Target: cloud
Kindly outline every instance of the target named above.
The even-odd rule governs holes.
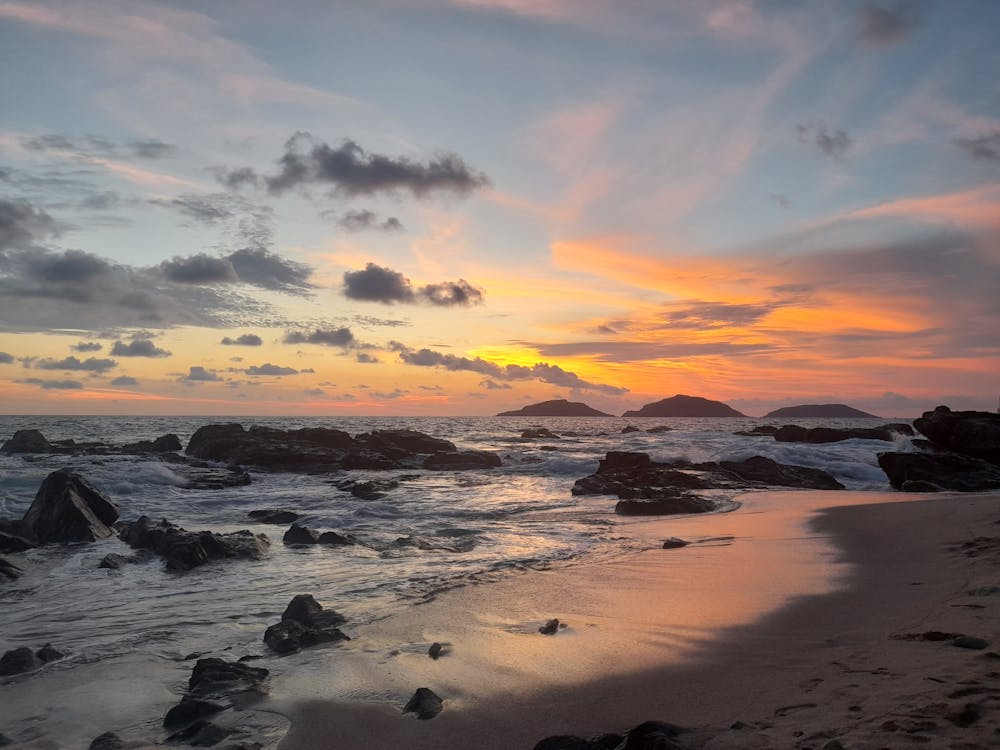
[[[376,302],[384,304],[425,302],[435,306],[469,306],[483,303],[484,290],[473,286],[463,279],[453,282],[444,282],[428,285],[415,289],[408,278],[398,271],[369,262],[363,270],[345,272],[343,278],[344,284],[343,288],[345,296],[351,299]]]
[[[43,389],[68,390],[78,390],[83,388],[83,384],[78,381],[70,380],[47,380],[36,378],[26,378],[17,382],[38,385]]]
[[[841,129],[830,131],[825,124],[819,124],[798,124],[794,126],[793,131],[797,139],[803,143],[807,143],[811,140],[823,153],[839,161],[845,157],[853,142],[847,132]]]
[[[859,31],[862,41],[874,46],[893,44],[904,40],[917,27],[917,3],[912,0],[897,0],[896,2],[888,3],[864,2],[859,9]]]
[[[0,352],[0,364],[14,364],[15,359],[12,355],[6,352]]]
[[[313,389],[306,389],[302,392],[306,395],[317,396],[324,396],[326,392],[319,388],[315,388]]]
[[[380,362],[380,361],[376,356],[370,355],[364,352],[358,352],[356,356],[356,362],[364,364],[376,364]]]
[[[1000,128],[989,134],[973,138],[953,138],[953,143],[964,150],[973,160],[1000,161]]]
[[[180,377],[178,380],[190,382],[217,382],[223,379],[215,372],[207,370],[202,366],[190,366],[188,374]]]
[[[149,338],[134,338],[128,345],[119,340],[114,343],[111,353],[114,356],[159,358],[171,356],[171,352],[157,347]]]
[[[26,202],[0,199],[0,253],[11,248],[25,249],[30,248],[45,237],[58,234],[59,226],[55,220],[45,212],[35,208]],[[0,270],[2,270],[2,257],[0,257]]]
[[[71,346],[71,350],[78,352],[91,352],[103,350],[103,345],[97,342],[79,342]]]
[[[553,385],[616,395],[627,393],[628,389],[607,385],[587,382],[575,374],[558,366],[545,363],[537,363],[530,367],[513,364],[502,366],[479,357],[470,358],[436,352],[426,348],[414,350],[399,342],[389,342],[389,349],[397,353],[400,361],[410,365],[428,367],[439,367],[447,370],[477,372],[497,381],[510,381],[536,379]]]
[[[20,138],[19,142],[23,148],[38,152],[70,152],[77,156],[151,159],[160,159],[173,155],[177,150],[175,146],[156,139],[121,141],[116,142],[106,138],[90,135],[79,137],[55,133]]]
[[[158,159],[172,156],[176,151],[176,147],[170,144],[154,139],[145,139],[147,140],[134,141],[130,142],[129,146],[134,156],[144,159]]]
[[[669,310],[661,315],[668,328],[710,329],[737,326],[741,327],[753,324],[765,317],[778,307],[779,303],[756,303],[738,304],[722,302],[691,301],[683,306]]]
[[[110,359],[100,359],[92,357],[82,361],[75,357],[71,356],[62,360],[42,359],[35,362],[33,366],[38,369],[53,370],[84,371],[102,373],[117,367],[117,361]]]
[[[480,387],[489,390],[506,390],[513,389],[511,385],[504,383],[500,383],[487,378],[480,381]]]
[[[163,277],[172,282],[182,284],[204,284],[233,283],[238,282],[239,278],[232,264],[228,259],[209,256],[203,253],[185,258],[176,256],[172,259],[161,263],[158,268]]]
[[[308,265],[286,259],[279,255],[263,248],[245,248],[230,254],[227,258],[232,265],[241,281],[265,289],[300,295],[313,287],[308,280],[313,271]]]
[[[410,321],[397,319],[387,319],[369,315],[354,315],[352,319],[361,326],[376,327],[406,327],[411,325]]]
[[[110,381],[110,385],[119,387],[124,386],[133,386],[138,385],[138,380],[130,376],[121,376]]]
[[[317,329],[309,333],[294,331],[288,331],[282,341],[288,344],[316,344],[346,348],[354,347],[357,343],[355,337],[349,328],[343,327],[329,330]]]
[[[275,365],[270,363],[266,363],[259,366],[250,366],[245,371],[248,376],[278,376],[295,375],[300,372],[294,368]]]
[[[221,341],[221,345],[234,346],[261,346],[263,342],[262,338],[256,334],[248,333],[241,335],[235,339],[228,337],[224,337]]]
[[[340,227],[348,231],[355,232],[374,229],[388,232],[401,231],[405,228],[395,216],[380,221],[378,216],[370,210],[352,210],[344,214],[337,222]]]
[[[459,155],[442,152],[423,164],[404,157],[391,157],[367,152],[353,140],[345,139],[337,148],[313,139],[309,133],[298,132],[286,142],[284,154],[278,159],[279,170],[273,174],[261,176],[246,168],[220,174],[220,181],[231,188],[247,184],[264,185],[271,194],[281,194],[291,189],[315,185],[331,187],[335,193],[351,197],[393,193],[407,191],[419,198],[434,192],[448,192],[463,195],[488,185],[489,181],[485,174],[471,169]]]

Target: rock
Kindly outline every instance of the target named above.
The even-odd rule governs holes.
[[[568,416],[573,417],[596,416],[612,416],[599,411],[581,402],[570,402],[565,399],[556,399],[529,405],[517,410],[501,412],[496,416]]]
[[[134,558],[125,556],[115,553],[109,553],[102,558],[97,567],[104,569],[119,570],[125,565],[135,560]]]
[[[36,547],[34,543],[19,534],[11,533],[7,531],[0,530],[0,552],[7,553],[13,553],[20,552]]]
[[[843,404],[810,404],[779,408],[765,415],[764,418],[829,418],[833,419],[838,418],[842,419],[867,418],[877,419],[879,417]]]
[[[915,428],[934,444],[940,448],[987,461],[995,465],[1000,465],[1000,414],[977,411],[963,411],[953,412],[946,406],[938,406],[933,412],[926,412],[914,422]]]
[[[621,434],[627,434],[641,431],[640,428],[636,427],[632,425],[628,425],[621,430]]]
[[[549,429],[542,427],[534,427],[522,431],[521,436],[522,439],[558,439],[559,435],[550,431]]]
[[[280,622],[267,628],[264,635],[264,642],[272,651],[281,654],[293,653],[310,646],[350,639],[336,627],[347,621],[342,615],[332,610],[326,610],[310,595],[297,595],[291,601],[283,614]]]
[[[377,500],[385,497],[387,492],[398,487],[401,483],[397,480],[392,479],[388,480],[373,480],[355,481],[347,483],[342,489],[347,489],[351,495],[363,500]]]
[[[627,418],[632,417],[746,417],[743,414],[723,403],[702,398],[679,394],[675,396],[645,405],[638,410],[626,411],[622,416]]]
[[[646,432],[652,434],[659,434],[668,432],[673,431],[673,428],[665,425],[660,425],[650,428],[646,429]]]
[[[33,429],[15,431],[14,435],[0,446],[0,453],[52,453],[53,447],[40,431]]]
[[[122,446],[121,452],[126,453],[140,454],[151,453],[164,453],[182,451],[182,445],[177,435],[173,434],[167,434],[157,438],[152,441],[142,440]]]
[[[0,658],[0,676],[6,676],[19,674],[40,668],[45,662],[40,659],[29,647],[20,647],[6,652]]]
[[[180,702],[168,710],[163,720],[163,728],[174,729],[186,726],[196,721],[225,710],[227,706],[222,704],[194,697],[185,696]]]
[[[342,534],[336,531],[327,531],[321,533],[318,538],[318,543],[322,545],[333,546],[345,546],[358,544],[357,538],[350,534]]]
[[[247,472],[237,468],[229,467],[206,466],[195,464],[179,464],[173,463],[170,469],[185,480],[184,488],[194,490],[215,490],[249,485],[252,481],[251,476]]]
[[[910,436],[914,434],[913,430],[908,424],[900,423],[895,423],[869,428],[833,428],[825,427],[807,428],[797,425],[786,425],[781,427],[774,432],[774,439],[779,442],[800,442],[814,444],[837,442],[852,439],[863,439],[893,442],[899,435]]]
[[[65,468],[48,475],[41,485],[32,504],[23,518],[23,525],[33,538],[41,543],[93,541],[111,536],[113,532],[110,527],[117,519],[119,514],[118,507],[109,499],[73,470]]]
[[[124,750],[125,746],[124,742],[118,735],[113,732],[105,732],[94,739],[90,744],[88,750]]]
[[[730,472],[750,484],[769,486],[784,486],[808,489],[833,490],[845,489],[843,485],[826,472],[815,468],[777,463],[771,459],[761,456],[755,456],[742,461],[723,461],[716,464],[697,464],[692,468],[713,470],[715,466],[726,472]]]
[[[188,695],[202,698],[216,698],[227,697],[240,693],[252,692],[262,694],[266,692],[265,684],[269,674],[268,669],[251,667],[237,662],[228,662],[215,657],[199,659],[195,664],[188,682]]]
[[[595,750],[598,746],[589,740],[570,735],[558,735],[543,739],[534,746],[533,750]]]
[[[449,441],[432,437],[414,430],[402,429],[380,430],[369,433],[363,433],[356,436],[355,442],[366,449],[375,451],[392,458],[395,454],[403,455],[443,453],[453,452],[457,449],[454,444]]]
[[[962,727],[969,727],[976,723],[982,716],[983,712],[981,706],[973,703],[969,703],[964,705],[961,710],[950,712],[945,715],[945,719],[957,726]]]
[[[560,626],[560,621],[555,618],[546,621],[543,625],[538,628],[538,632],[545,635],[551,635],[556,633]]]
[[[429,688],[423,687],[417,689],[414,694],[404,707],[403,713],[415,713],[418,719],[425,720],[431,719],[438,715],[443,709],[443,700],[438,696]]]
[[[679,495],[673,498],[664,498],[652,500],[621,500],[616,503],[614,511],[618,515],[637,516],[647,516],[688,514],[710,512],[716,509],[715,504],[708,499],[690,495]]]
[[[0,747],[6,747],[13,744],[13,740],[8,737],[2,733],[0,733]]]
[[[274,509],[266,509],[262,510],[253,510],[248,513],[248,517],[260,523],[273,524],[280,525],[289,524],[298,520],[301,516],[293,511]]]
[[[989,644],[987,640],[977,637],[965,635],[960,635],[951,642],[953,646],[967,649],[978,650],[982,650],[988,648]]]
[[[780,429],[776,426],[770,425],[758,425],[749,430],[738,431],[732,434],[743,436],[750,436],[754,437],[759,436],[772,436]]]
[[[295,523],[293,523],[283,536],[283,543],[286,545],[313,545],[319,543],[320,532]]]
[[[683,745],[676,739],[684,730],[672,724],[656,721],[646,721],[627,732],[622,743],[618,746],[618,750],[684,750]]]
[[[256,427],[246,430],[239,424],[217,424],[200,427],[192,436],[185,450],[187,455],[209,460],[257,466],[274,470],[310,470],[337,469],[342,455],[354,447],[354,441],[346,432],[323,428],[310,428],[286,431],[270,428]]]
[[[15,580],[23,574],[23,569],[4,558],[0,558],[0,579]]]
[[[171,744],[183,743],[197,747],[207,747],[216,745],[234,733],[233,729],[216,725],[208,721],[202,720],[194,723],[168,736],[165,741]]]
[[[246,530],[224,534],[207,531],[190,532],[163,519],[158,524],[145,516],[141,516],[137,521],[124,524],[119,534],[119,538],[134,549],[149,549],[165,560],[168,570],[185,571],[213,560],[228,559],[261,559],[271,544],[265,535],[255,535]]]
[[[393,546],[398,547],[412,547],[420,550],[429,551],[440,551],[456,553],[460,553],[467,552],[475,548],[476,542],[474,538],[470,538],[460,539],[451,543],[446,543],[433,540],[425,537],[413,535],[403,537],[399,537],[393,542]]]
[[[664,549],[675,549],[684,547],[690,544],[688,541],[674,537],[671,537],[664,541],[662,547]]]
[[[453,470],[486,469],[499,467],[502,463],[499,456],[492,452],[475,450],[468,450],[464,451],[434,453],[426,458],[423,464],[423,469],[434,470]]]
[[[912,491],[937,491],[934,489],[968,492],[1000,489],[1000,467],[982,459],[949,452],[926,453],[922,452],[885,452],[877,454],[878,463],[886,474],[892,487]]]
[[[65,657],[65,654],[52,647],[48,642],[44,646],[35,652],[35,656],[43,663],[47,663],[61,659]]]
[[[443,653],[444,649],[443,644],[436,642],[431,644],[428,650],[428,654],[431,659],[438,660]]]

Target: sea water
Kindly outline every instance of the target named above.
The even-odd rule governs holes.
[[[53,545],[8,557],[26,570],[20,579],[0,585],[0,651],[50,643],[68,656],[33,674],[0,679],[0,733],[48,747],[86,747],[91,738],[110,728],[145,737],[158,737],[164,709],[177,701],[190,666],[185,657],[204,653],[229,658],[264,653],[261,636],[295,594],[306,593],[346,616],[351,627],[360,628],[403,607],[418,606],[450,588],[501,579],[517,572],[617,558],[648,548],[613,511],[616,498],[571,495],[572,482],[593,472],[608,450],[644,451],[657,460],[739,460],[760,454],[780,462],[824,469],[853,490],[889,490],[888,481],[876,462],[877,451],[913,449],[906,437],[895,442],[852,440],[820,445],[775,442],[772,437],[734,435],[767,421],[745,419],[500,418],[389,418],[0,417],[0,441],[20,429],[39,429],[48,439],[123,444],[174,432],[184,445],[198,427],[224,421],[281,428],[330,427],[354,434],[379,429],[411,429],[454,442],[459,448],[496,451],[503,466],[485,471],[355,471],[326,474],[252,472],[250,485],[216,490],[191,490],[169,464],[141,456],[0,455],[0,517],[21,517],[47,473],[66,466],[76,469],[119,505],[123,521],[146,515],[191,529],[227,532],[245,529],[268,535],[273,545],[261,561],[219,561],[185,573],[166,572],[157,558],[110,571],[97,566],[106,553],[132,554],[117,538],[79,545]],[[353,534],[362,544],[339,547],[286,547],[280,542],[284,527],[252,523],[246,513],[263,507],[293,510],[307,527]],[[381,499],[361,499],[336,486],[344,479],[398,479]],[[793,420],[805,426],[872,426],[872,420]],[[522,430],[544,426],[561,437],[524,440]],[[402,537],[422,537],[431,550],[395,543]],[[738,507],[719,496],[721,510]],[[671,428],[668,432],[646,432],[661,425]],[[641,431],[621,433],[631,423]]]

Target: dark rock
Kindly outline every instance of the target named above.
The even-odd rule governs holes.
[[[167,434],[157,438],[152,441],[146,440],[141,440],[137,442],[124,445],[121,449],[122,453],[140,454],[153,453],[164,453],[182,451],[182,445],[176,434]]]
[[[431,659],[438,660],[443,653],[444,649],[442,644],[437,642],[431,644],[428,650],[428,654]]]
[[[646,429],[646,432],[652,434],[659,434],[668,432],[673,431],[673,428],[665,425],[660,425],[650,428]]]
[[[739,462],[724,461],[713,464],[696,464],[693,468],[713,470],[716,466],[723,471],[730,472],[746,483],[769,486],[784,486],[811,489],[831,490],[844,489],[843,485],[826,472],[813,468],[794,465],[780,464],[766,457],[755,456]]]
[[[368,433],[359,434],[354,438],[356,443],[366,449],[380,453],[390,458],[407,456],[415,454],[428,454],[453,452],[457,449],[454,444],[449,441],[429,436],[420,432],[406,429],[395,429],[393,430],[379,430]]]
[[[0,453],[6,453],[10,454],[19,453],[47,453],[52,452],[53,447],[40,431],[32,429],[16,431],[14,435],[0,446]]]
[[[989,644],[985,639],[977,637],[965,635],[957,636],[952,642],[952,645],[961,648],[976,650],[982,650],[988,648]]]
[[[315,599],[311,594],[301,594],[293,597],[283,613],[281,620],[293,620],[308,626],[334,626],[344,624],[347,618],[332,610],[325,610]]]
[[[558,439],[559,435],[550,431],[549,429],[542,427],[534,427],[522,431],[521,436],[522,439]]]
[[[283,536],[283,543],[287,545],[311,545],[318,544],[320,535],[318,531],[293,523]]]
[[[348,486],[351,495],[363,500],[376,500],[385,497],[387,492],[398,487],[400,483],[398,480],[366,480],[351,482]]]
[[[36,545],[31,541],[19,534],[11,533],[7,531],[0,530],[0,552],[5,553],[10,553],[21,552],[35,547]]]
[[[168,710],[163,720],[163,727],[169,729],[174,729],[186,726],[196,721],[215,714],[225,710],[228,706],[215,702],[193,697],[186,696],[180,702]]]
[[[283,525],[297,521],[301,516],[293,511],[274,509],[265,509],[263,510],[253,510],[248,513],[248,517],[260,523]]]
[[[475,450],[466,450],[464,451],[434,453],[427,457],[423,464],[423,469],[434,470],[459,470],[495,468],[500,466],[502,462],[499,456],[492,452]]]
[[[115,553],[109,553],[102,558],[97,567],[104,569],[119,570],[125,565],[133,561],[134,558],[125,556]]]
[[[676,739],[684,730],[672,724],[656,721],[646,721],[627,732],[622,743],[618,746],[618,750],[684,750],[683,745]]]
[[[13,744],[13,740],[8,737],[2,733],[0,733],[0,747],[6,747]]]
[[[560,620],[553,618],[546,621],[543,625],[538,628],[538,632],[545,635],[551,635],[556,633],[559,629],[560,625]]]
[[[23,569],[4,558],[0,558],[0,579],[15,580],[23,573]]]
[[[863,439],[893,442],[899,435],[912,436],[914,432],[910,425],[902,423],[894,423],[871,428],[833,428],[825,427],[807,428],[796,425],[784,425],[774,432],[774,439],[779,442],[800,442],[814,444],[821,444],[842,441],[852,439]]]
[[[65,657],[65,654],[57,650],[48,643],[45,644],[45,645],[35,652],[35,656],[43,663],[47,663],[61,659]]]
[[[969,727],[976,723],[982,716],[982,707],[976,704],[970,703],[964,706],[961,710],[950,712],[945,715],[945,719],[957,726],[962,727]]]
[[[93,541],[111,536],[113,532],[110,527],[118,519],[118,507],[76,472],[64,468],[48,475],[41,485],[32,504],[23,518],[24,527],[32,537],[41,543]]]
[[[194,464],[175,464],[171,466],[173,471],[185,480],[184,488],[195,490],[215,490],[249,485],[252,481],[251,477],[248,472],[232,467],[205,466]]]
[[[5,676],[19,674],[40,668],[45,662],[40,659],[29,647],[20,647],[19,648],[7,651],[0,658],[0,676]]]
[[[354,448],[354,441],[347,433],[337,430],[321,428],[310,428],[288,431],[254,426],[248,431],[239,424],[218,424],[200,427],[190,439],[185,451],[188,455],[215,461],[252,465],[275,470],[320,470],[337,468],[344,453]]]
[[[664,549],[675,549],[684,547],[690,544],[688,541],[674,537],[671,537],[664,541],[662,547]]]
[[[112,732],[105,732],[94,739],[90,744],[88,750],[124,750],[125,744],[123,740],[116,734]]]
[[[570,735],[558,735],[543,739],[534,746],[533,750],[594,750],[595,745],[589,740]]]
[[[603,412],[596,410],[581,402],[570,402],[564,399],[556,399],[529,405],[517,410],[501,412],[496,416],[569,416],[573,417],[590,416],[612,416]]]
[[[628,425],[621,430],[621,434],[627,434],[641,431],[640,428],[636,427],[632,425]]]
[[[203,698],[215,698],[228,697],[238,693],[252,692],[262,694],[266,692],[265,683],[269,675],[268,669],[250,667],[238,662],[230,662],[214,657],[197,660],[188,682],[188,695]]]
[[[1000,489],[1000,467],[978,458],[947,452],[926,453],[922,452],[884,452],[877,455],[878,462],[894,488],[915,491],[932,491],[931,487],[952,491],[980,491]]]
[[[134,549],[149,549],[164,559],[169,570],[185,571],[216,559],[261,559],[271,544],[265,535],[255,535],[245,530],[224,534],[207,531],[190,532],[174,525],[164,519],[157,523],[143,515],[137,521],[124,524],[119,534],[120,539]]]
[[[616,503],[614,511],[618,515],[639,516],[646,516],[688,514],[710,512],[717,508],[711,500],[691,495],[679,495],[672,498],[663,498],[651,500],[621,500]]]
[[[913,423],[916,429],[933,443],[943,449],[985,460],[995,465],[1000,465],[1000,414],[977,411],[963,411],[953,412],[946,406],[938,406],[934,411],[925,413]]]
[[[417,689],[414,694],[404,707],[403,713],[415,713],[418,719],[425,720],[431,719],[438,715],[443,709],[443,700],[438,696],[429,688],[423,687]]]
[[[622,416],[627,418],[632,417],[746,417],[743,414],[723,403],[702,398],[679,394],[675,396],[645,405],[638,410],[625,412]]]
[[[345,546],[358,544],[358,540],[351,534],[342,534],[336,531],[325,531],[320,534],[318,538],[318,543],[322,545],[333,546]]]
[[[309,646],[350,639],[336,627],[347,621],[342,615],[332,610],[326,610],[310,595],[297,595],[291,601],[283,614],[280,622],[267,628],[264,635],[264,642],[273,651],[280,654],[290,654]]]
[[[841,419],[858,418],[870,418],[875,419],[879,417],[843,404],[811,404],[780,408],[765,415],[764,418],[837,418]]]
[[[165,741],[171,744],[184,743],[196,747],[208,747],[213,746],[230,736],[235,731],[231,728],[221,727],[203,719],[194,723],[168,736]]]
[[[770,425],[758,425],[749,430],[738,431],[732,434],[743,436],[772,436],[780,429],[776,426]]]
[[[475,547],[475,539],[471,538],[461,539],[455,542],[447,543],[436,541],[425,537],[414,535],[397,538],[392,544],[396,547],[412,547],[420,550],[429,551],[440,551],[458,553],[467,552],[471,550]]]

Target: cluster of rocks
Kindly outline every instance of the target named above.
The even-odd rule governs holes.
[[[279,622],[267,628],[263,638],[265,645],[272,651],[280,655],[285,655],[297,652],[306,647],[351,639],[338,628],[347,621],[344,616],[333,610],[325,610],[311,595],[301,594],[294,597],[286,608]]]
[[[586,738],[570,735],[559,735],[546,738],[537,743],[532,750],[685,750],[686,746],[679,738],[687,731],[670,723],[655,721],[646,721],[623,734],[609,733]]]
[[[344,469],[388,470],[393,469],[431,469],[435,470],[495,468],[502,463],[498,455],[489,452],[468,450],[459,451],[453,443],[411,430],[381,430],[352,436],[343,431],[329,428],[307,428],[288,430],[254,426],[248,430],[239,424],[207,425],[196,431],[187,445],[186,454],[194,457],[279,471],[334,471]]]
[[[615,495],[621,499],[614,509],[616,513],[628,515],[659,515],[708,512],[717,509],[715,501],[694,492],[698,490],[727,489],[758,489],[774,486],[829,490],[844,489],[843,485],[826,472],[812,468],[778,463],[766,457],[757,456],[741,461],[692,463],[680,461],[659,463],[653,462],[647,453],[610,451],[600,463],[596,473],[576,481],[571,492],[576,495]]]
[[[224,534],[208,531],[188,531],[169,522],[165,519],[156,522],[144,515],[135,521],[123,524],[119,534],[120,539],[134,549],[149,550],[164,559],[168,570],[185,571],[214,560],[225,559],[261,559],[270,546],[267,536],[245,530]]]
[[[353,535],[332,531],[321,532],[293,522],[283,537],[283,543],[288,546],[311,545],[345,546],[358,544],[358,540]]]
[[[779,427],[771,425],[759,425],[750,430],[736,432],[734,434],[746,436],[769,436],[779,442],[790,442],[816,444],[822,444],[855,439],[875,440],[893,442],[900,436],[913,437],[914,431],[910,425],[903,423],[888,423],[874,427],[858,427],[840,428],[822,427],[808,428],[798,425],[786,425]]]
[[[983,491],[1000,489],[1000,414],[976,411],[952,411],[946,406],[938,406],[935,410],[926,412],[914,422],[914,427],[927,439],[912,441],[920,450],[912,452],[883,452],[878,454],[878,462],[894,488],[904,491],[926,492],[949,491]]]
[[[64,654],[47,643],[39,649],[33,650],[28,647],[22,647],[6,651],[0,659],[0,676],[7,676],[19,674],[35,670],[50,662],[64,658]]]
[[[176,434],[166,434],[152,440],[141,440],[137,442],[121,445],[99,442],[78,442],[71,439],[48,441],[41,432],[35,429],[17,430],[14,435],[0,446],[0,453],[11,454],[36,454],[85,455],[108,455],[123,454],[128,455],[159,454],[182,451],[182,444]]]

